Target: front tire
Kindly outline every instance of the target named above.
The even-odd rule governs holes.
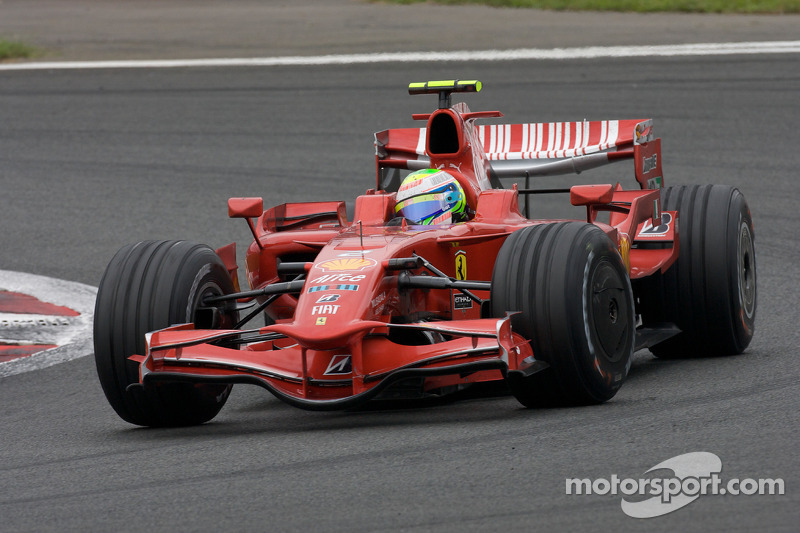
[[[513,371],[508,374],[508,385],[515,397],[527,407],[602,403],[615,395],[628,374],[634,347],[635,332],[633,299],[629,278],[618,251],[604,232],[594,225],[577,222],[532,225],[510,235],[498,253],[492,278],[491,303],[493,316],[503,316],[507,311],[520,312],[512,317],[512,328],[530,341],[535,358],[549,363],[550,367],[527,377]]]
[[[148,241],[126,246],[117,253],[109,264],[99,286],[95,309],[94,332],[95,361],[100,382],[110,404],[121,418],[133,424],[145,426],[180,426],[201,424],[215,417],[226,401],[232,386],[182,383],[168,383],[142,387],[128,387],[139,382],[139,364],[128,359],[133,354],[145,355],[145,334],[174,324],[195,323],[198,328],[231,328],[237,321],[236,312],[226,308],[201,308],[203,298],[233,293],[233,283],[222,261],[209,246],[180,241]]]

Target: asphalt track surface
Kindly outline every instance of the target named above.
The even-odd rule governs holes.
[[[433,109],[434,97],[407,97],[408,81],[454,77],[482,79],[485,92],[464,97],[473,109],[502,109],[509,122],[652,117],[662,141],[667,184],[726,183],[742,189],[753,211],[758,259],[759,307],[755,339],[744,356],[665,362],[639,351],[626,386],[605,406],[528,411],[506,394],[483,394],[443,403],[337,413],[313,413],[290,408],[257,387],[236,386],[226,407],[211,424],[185,429],[140,429],[122,422],[106,403],[89,357],[0,380],[0,531],[94,530],[419,531],[647,530],[652,531],[795,531],[800,512],[797,430],[800,420],[798,286],[800,258],[797,135],[800,56],[785,55],[439,64],[89,72],[20,72],[0,75],[0,213],[3,235],[0,267],[97,285],[107,262],[122,244],[148,238],[184,238],[219,246],[231,241],[249,242],[245,224],[225,218],[229,196],[264,196],[265,203],[352,198],[373,184],[372,131],[413,125],[409,114]],[[565,478],[638,477],[662,460],[693,451],[710,451],[722,458],[724,478],[783,478],[785,496],[703,496],[686,508],[656,519],[635,520],[620,512],[620,496],[566,496]],[[566,198],[550,198],[536,203],[535,216],[559,215]],[[598,174],[603,181],[619,178],[632,187],[631,170],[622,164]]]
[[[528,9],[498,9],[480,5],[448,6],[425,3],[410,5],[387,4],[368,0],[137,0],[1,0],[0,5],[0,37],[22,41],[41,49],[39,60],[133,60],[252,57],[385,52],[440,51],[591,46],[634,45],[797,40],[798,16],[765,15],[717,15],[674,13],[639,14],[635,13],[548,11]]]

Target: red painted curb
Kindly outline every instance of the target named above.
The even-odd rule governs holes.
[[[0,343],[0,362],[5,362],[29,356],[39,352],[57,347],[57,345],[21,345]]]
[[[66,307],[43,302],[32,296],[20,293],[5,291],[0,291],[0,312],[7,313],[48,315],[55,316],[80,316],[78,312]]]

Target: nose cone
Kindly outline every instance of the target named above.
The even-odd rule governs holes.
[[[348,339],[354,332],[353,325],[370,317],[372,296],[383,277],[383,269],[377,260],[355,252],[351,253],[340,253],[336,256],[317,261],[310,270],[295,312],[293,327],[303,331],[302,337],[314,347],[328,347],[347,343]]]

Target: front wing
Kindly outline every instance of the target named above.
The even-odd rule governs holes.
[[[140,364],[140,382],[133,387],[168,382],[220,383],[248,383],[260,385],[291,405],[312,410],[330,410],[351,408],[376,397],[401,380],[423,378],[430,388],[502,379],[509,371],[529,375],[545,368],[547,364],[534,358],[527,340],[511,331],[510,316],[504,318],[404,324],[391,324],[375,321],[362,321],[351,324],[350,343],[339,348],[318,350],[311,348],[314,342],[291,324],[277,324],[254,330],[195,330],[192,324],[179,325],[147,334],[147,353],[143,356],[135,355],[130,358]],[[399,344],[390,339],[390,329],[410,329],[435,335],[438,342],[419,345]]]

